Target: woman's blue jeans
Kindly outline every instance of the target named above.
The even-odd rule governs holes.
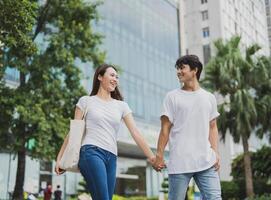
[[[96,146],[92,145],[83,145],[80,150],[80,157],[78,165],[81,173],[86,181],[89,191],[93,200],[111,200],[114,192],[116,179],[116,164],[117,156],[112,153]]]

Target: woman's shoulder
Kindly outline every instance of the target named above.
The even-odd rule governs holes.
[[[129,107],[128,103],[122,100],[118,100],[114,99],[115,102],[122,107],[127,107],[128,106]]]
[[[85,95],[83,96],[82,96],[78,99],[85,99],[83,100],[93,99],[93,96]]]
[[[115,102],[121,105],[127,104],[125,101],[121,100],[114,99]]]
[[[78,101],[79,102],[85,103],[93,100],[93,96],[85,95],[83,96],[81,96]]]

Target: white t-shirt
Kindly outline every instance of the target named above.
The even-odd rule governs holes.
[[[214,165],[216,158],[215,152],[211,147],[209,140],[209,122],[219,116],[216,100],[214,95],[201,88],[196,91],[187,91],[180,89],[175,89],[167,94],[164,100],[161,116],[166,115],[173,125],[170,131],[169,140],[169,157],[168,170],[169,174],[187,173],[201,171],[209,168]]]
[[[113,153],[113,154],[117,155],[117,134],[119,130],[123,117],[132,112],[127,103],[123,101],[116,100],[114,99],[110,101],[106,101],[96,96],[82,96],[76,105],[78,107],[83,111],[87,108],[86,121],[86,133],[84,137],[82,142],[82,146],[88,144],[94,145]]]

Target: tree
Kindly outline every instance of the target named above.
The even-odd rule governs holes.
[[[32,3],[28,1],[16,1],[16,2],[9,0],[0,1],[0,10],[1,8],[0,17],[0,60],[1,58],[0,67],[0,80],[2,84],[4,74],[5,70],[3,56],[4,52],[7,48],[11,48],[15,49],[17,48],[21,49],[17,53],[25,56],[30,55],[36,52],[36,45],[32,41],[28,34],[32,29],[35,21],[37,5],[36,3]]]
[[[263,147],[255,152],[250,152],[251,158],[251,162],[253,181],[254,191],[256,195],[270,194],[271,192],[271,186],[269,182],[271,177],[271,147],[265,146],[263,146]],[[239,190],[236,194],[239,194],[239,197],[241,197],[245,198],[245,190],[244,186],[245,181],[244,179],[245,175],[244,168],[244,154],[241,154],[234,159],[231,165],[232,166],[231,175],[233,176],[233,180],[230,184],[235,184]]]
[[[265,146],[263,146],[263,147],[255,152],[250,152],[251,156],[252,164],[252,174],[254,179],[262,179],[266,182],[268,182],[271,178],[271,147]],[[232,163],[232,169],[231,174],[235,180],[241,177],[244,177],[245,172],[244,171],[244,166],[243,159],[244,155],[242,154],[241,154],[234,159]]]
[[[105,54],[98,49],[103,37],[99,34],[94,32],[92,26],[93,22],[97,22],[98,18],[97,7],[100,3],[96,2],[87,2],[83,0],[58,0],[36,1],[19,1],[5,0],[0,2],[1,10],[1,34],[1,41],[4,45],[2,49],[4,59],[1,60],[3,67],[1,67],[0,92],[1,97],[0,102],[0,143],[1,148],[7,149],[18,154],[18,162],[16,179],[16,183],[13,195],[13,199],[23,199],[23,190],[25,167],[25,158],[27,154],[35,158],[39,158],[50,159],[54,158],[61,145],[68,128],[68,118],[72,116],[74,111],[74,106],[79,96],[86,94],[80,83],[80,71],[78,67],[75,63],[83,62],[95,66],[104,60]],[[5,84],[4,72],[7,68],[11,68],[19,72],[19,86],[15,88],[11,88]],[[34,141],[34,145],[29,149],[27,148],[28,144]]]
[[[254,195],[252,174],[248,140],[253,131],[257,131],[258,135],[263,135],[266,133],[270,133],[270,111],[270,97],[266,91],[270,91],[270,65],[268,59],[263,56],[255,57],[256,54],[260,48],[257,44],[252,45],[246,48],[244,54],[239,48],[241,37],[236,36],[231,38],[228,42],[224,43],[221,39],[216,41],[214,45],[217,51],[215,55],[206,66],[206,74],[204,82],[205,86],[221,94],[225,100],[219,107],[219,111],[221,115],[218,121],[219,130],[221,131],[223,140],[228,131],[233,136],[234,142],[238,143],[241,139],[244,152],[244,162],[247,196],[251,197]],[[263,113],[262,109],[267,109]]]
[[[259,113],[257,119],[257,126],[256,131],[257,135],[261,138],[265,135],[267,135],[269,139],[270,144],[271,142],[271,89],[271,63],[270,58],[262,57],[259,60],[258,64],[254,69],[253,73],[258,74],[258,77],[254,76],[252,81],[254,86],[256,106],[257,112]]]

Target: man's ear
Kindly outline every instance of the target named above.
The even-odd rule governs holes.
[[[198,68],[194,68],[193,71],[195,72],[195,76],[197,74],[198,70]]]

